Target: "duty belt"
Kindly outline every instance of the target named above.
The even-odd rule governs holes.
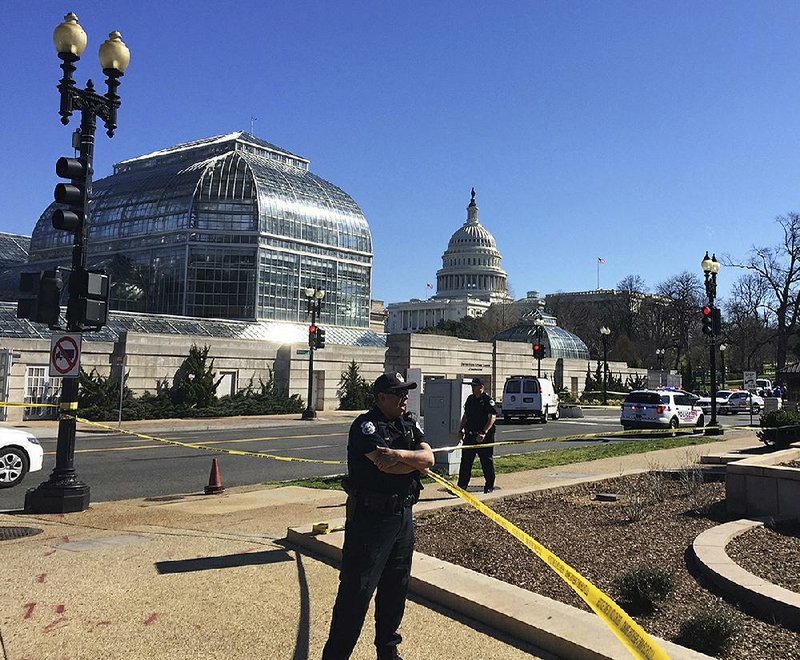
[[[374,513],[384,513],[388,514],[400,512],[404,508],[411,506],[417,501],[413,494],[402,496],[396,493],[382,493],[374,491],[359,490],[352,495],[355,499],[357,504]]]

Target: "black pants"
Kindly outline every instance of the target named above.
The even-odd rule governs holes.
[[[362,506],[357,506],[352,517],[346,524],[339,588],[334,606],[329,636],[323,652],[322,660],[345,660],[350,657],[360,635],[372,595],[377,590],[375,610],[375,642],[378,658],[393,657],[397,646],[402,640],[398,631],[404,612],[414,546],[414,533],[411,506],[392,514],[370,512]]]
[[[493,461],[493,446],[481,449],[462,449],[461,460],[458,481],[458,486],[463,489],[466,489],[470,481],[472,469],[476,454],[479,457],[485,480],[485,488],[494,488],[495,480],[495,471]],[[463,443],[466,445],[476,445],[476,435],[468,431]],[[494,434],[491,434],[485,438],[485,443],[494,443]]]

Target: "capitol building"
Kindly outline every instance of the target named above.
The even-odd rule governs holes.
[[[415,332],[435,325],[444,320],[460,320],[466,317],[481,317],[492,304],[511,302],[507,285],[507,275],[501,266],[502,257],[497,248],[494,236],[481,224],[473,188],[465,223],[453,234],[442,257],[442,268],[437,271],[436,294],[427,300],[413,299],[409,301],[388,304],[387,333]]]

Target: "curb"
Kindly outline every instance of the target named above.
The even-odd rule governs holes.
[[[516,638],[534,645],[561,658],[572,660],[630,660],[630,654],[595,614],[578,609],[535,593],[415,551],[409,589],[412,593]],[[340,530],[329,534],[313,535],[311,526],[287,529],[287,541],[340,563],[344,534]],[[654,636],[654,641],[674,660],[703,660],[711,657]],[[344,519],[330,522],[332,528],[342,527]]]
[[[725,552],[725,548],[732,539],[744,533],[761,526],[772,520],[794,520],[796,516],[779,516],[737,520],[714,527],[700,534],[692,544],[692,551],[700,572],[734,600],[747,603],[765,620],[780,619],[786,627],[800,631],[800,594],[771,583],[747,571],[734,562]]]

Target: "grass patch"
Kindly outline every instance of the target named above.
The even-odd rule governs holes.
[[[713,437],[688,435],[671,438],[653,438],[614,442],[604,442],[596,446],[551,450],[507,456],[494,456],[495,470],[499,474],[557,466],[666,449],[713,443],[719,441],[720,437]],[[482,474],[477,458],[473,473],[477,477]]]
[[[649,438],[599,444],[595,446],[550,450],[507,456],[494,456],[495,470],[499,474],[551,467],[651,451],[712,443],[719,441],[721,437],[709,437],[697,435],[688,435],[672,438]],[[273,486],[296,486],[319,489],[343,490],[341,485],[342,475],[330,477],[317,477],[279,482],[267,482]],[[477,458],[472,476],[478,476],[482,474]],[[432,483],[433,479],[425,478],[423,484]]]

